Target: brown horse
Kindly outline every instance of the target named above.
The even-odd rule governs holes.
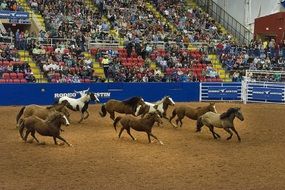
[[[178,123],[179,121],[180,123],[180,127],[182,127],[182,120],[185,116],[193,120],[197,120],[200,116],[210,111],[213,112],[217,113],[215,106],[215,103],[211,103],[207,106],[195,108],[193,108],[185,106],[181,106],[177,107],[173,110],[172,115],[169,120],[173,127],[177,127]],[[176,125],[176,126],[171,122],[172,120],[177,114]]]
[[[240,119],[242,122],[244,119],[244,118],[240,110],[240,108],[229,108],[225,113],[219,114],[210,112],[206,113],[200,117],[199,118],[197,121],[197,131],[195,132],[200,132],[202,127],[205,125],[207,126],[212,133],[214,139],[220,138],[220,135],[215,132],[214,131],[214,127],[221,128],[222,128],[231,135],[226,139],[229,140],[231,139],[233,134],[232,131],[236,134],[239,141],[241,141],[241,139],[239,135],[234,126],[233,121],[235,118],[236,117]]]
[[[46,119],[44,120],[34,115],[27,117],[23,118],[20,122],[19,131],[20,135],[25,142],[26,142],[29,134],[31,133],[31,135],[39,144],[39,140],[35,137],[35,132],[36,132],[43,136],[52,136],[54,140],[54,143],[57,144],[56,138],[57,140],[57,138],[61,140],[67,144],[69,146],[71,146],[65,139],[60,136],[61,126],[63,124],[67,126],[69,125],[69,122],[65,115],[60,112],[56,111],[50,113]],[[23,130],[26,129],[26,134],[24,138],[23,136]]]
[[[55,104],[51,106],[46,107],[33,104],[26,106],[22,107],[16,117],[17,127],[19,127],[19,121],[23,118],[30,116],[35,115],[41,118],[42,119],[46,119],[51,112],[54,111],[58,111],[63,113],[68,119],[70,121],[69,119],[70,115],[68,110],[65,106],[69,103],[66,101],[64,101],[60,104]]]
[[[115,112],[135,115],[136,110],[138,105],[143,105],[145,104],[143,98],[136,96],[124,101],[120,101],[112,99],[108,100],[106,103],[101,106],[101,112],[98,113],[102,116],[100,117],[105,117],[107,113],[107,111],[110,115],[110,117],[113,121],[115,118]]]
[[[138,119],[134,117],[129,115],[122,117],[120,116],[116,118],[113,124],[113,125],[116,131],[117,122],[118,124],[119,120],[122,126],[118,136],[120,139],[121,133],[122,135],[123,130],[127,130],[127,132],[131,137],[134,141],[136,139],[131,135],[130,130],[130,128],[132,128],[137,131],[142,131],[147,133],[148,137],[149,143],[151,142],[150,137],[151,136],[157,140],[161,144],[163,144],[156,136],[152,134],[152,128],[154,123],[157,122],[161,123],[162,125],[162,121],[160,117],[157,113],[153,112],[154,113],[149,113],[143,118]]]

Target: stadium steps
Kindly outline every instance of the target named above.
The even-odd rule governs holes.
[[[23,7],[24,10],[30,14],[30,18],[31,16],[35,22],[39,24],[38,26],[39,30],[47,31],[46,30],[44,20],[44,19],[41,15],[34,12],[29,5],[26,0],[17,0],[17,1],[21,7]]]
[[[163,15],[161,15],[159,11],[149,2],[146,2],[146,8],[154,14],[155,18],[163,22],[164,23],[166,23],[170,28],[173,33],[174,33],[178,32],[177,27],[166,19]]]
[[[91,10],[98,10],[97,6],[96,6],[94,1],[90,0],[85,0],[85,4],[89,7],[90,7]],[[113,29],[115,30],[110,30],[110,32],[109,32],[111,36],[113,36],[115,40],[119,41],[120,44],[121,42],[120,38],[119,40],[119,35],[118,30]],[[107,18],[106,15],[103,15],[102,18],[103,21],[107,22],[110,27],[110,23]]]
[[[19,49],[20,60],[23,61],[27,62],[29,64],[34,75],[37,80],[38,81],[44,83],[48,81],[43,77],[43,76],[40,70],[36,64],[35,64],[30,56],[28,51],[20,50]]]
[[[97,63],[95,59],[91,59],[93,60],[93,64],[94,74],[100,77],[101,78],[107,78],[105,76],[103,67],[102,67],[98,61]]]
[[[157,67],[155,62],[151,62],[150,67],[151,69],[155,70],[156,68]]]
[[[223,69],[222,65],[218,59],[216,54],[210,54],[209,57],[212,63],[213,67],[218,73],[221,79],[225,82],[229,82],[231,81],[228,73]]]
[[[186,6],[189,7],[195,8],[198,7],[196,3],[192,0],[186,0]]]
[[[95,61],[97,60],[91,57],[93,56],[88,52],[83,52],[84,57],[89,58],[91,58],[93,63],[94,74],[100,77],[101,78],[106,78],[104,74],[104,70],[102,66],[101,66],[99,62]]]

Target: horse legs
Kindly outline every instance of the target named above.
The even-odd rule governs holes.
[[[220,138],[220,135],[215,132],[214,133],[214,128],[211,124],[209,127],[208,125],[209,130],[212,132],[214,139]]]
[[[38,144],[39,142],[39,141],[35,136],[35,131],[31,131],[31,135],[37,142]]]
[[[120,138],[123,131],[125,129],[123,125],[119,133],[118,137]]]
[[[236,127],[231,127],[233,128],[229,128],[233,131],[234,131],[234,132],[237,136],[239,141],[241,141],[241,139],[238,133],[235,128]]]
[[[223,129],[231,135],[226,139],[229,140],[232,138],[233,133],[231,132],[229,128],[225,128]]]
[[[150,144],[151,140],[150,142],[150,136],[151,136],[156,139],[159,143],[163,145],[163,142],[161,141],[154,135],[150,132],[147,132],[149,141]]]
[[[86,119],[89,117],[89,113],[86,109],[85,112],[88,114],[83,118]]]
[[[81,123],[84,118],[84,112],[81,112],[81,118],[78,123]]]
[[[110,113],[108,114],[110,114],[110,118],[114,121],[115,119],[115,115],[114,111]]]
[[[177,126],[179,121],[180,122],[180,126],[181,128],[183,124],[182,121],[182,120],[184,117],[180,118],[177,118],[176,120],[176,124]]]
[[[53,136],[53,138],[55,145],[58,145],[57,141],[55,136]]]
[[[66,140],[59,135],[55,137],[61,140],[67,144],[69,146],[71,146]]]
[[[30,129],[27,129],[26,132],[24,139],[25,142],[27,142],[27,140],[28,136],[31,131]]]
[[[130,130],[130,128],[128,128],[126,129],[128,134],[130,135],[133,140],[137,140],[131,135]]]

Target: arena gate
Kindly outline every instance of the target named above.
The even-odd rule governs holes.
[[[284,104],[285,102],[285,84],[283,83],[262,82],[253,82],[247,81],[249,82],[243,82],[242,87],[244,89],[245,89],[243,93],[243,102],[245,103],[250,102],[269,103],[273,103]]]
[[[200,83],[200,101],[243,101],[245,104],[249,102],[268,103],[272,103],[285,104],[285,83],[260,82],[246,81],[241,82],[243,83]]]

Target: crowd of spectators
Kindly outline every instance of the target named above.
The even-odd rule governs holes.
[[[111,23],[111,27],[117,30],[119,34],[119,36],[128,40],[137,42],[138,41],[151,41],[155,42],[172,40],[176,38],[176,35],[171,32],[170,28],[167,23],[161,21],[155,18],[154,14],[146,7],[146,1],[140,0],[129,1],[129,0],[116,0],[112,1],[103,1],[103,3],[107,12],[107,17],[110,23]]]
[[[1,36],[13,36],[15,40],[15,48],[29,50],[37,64],[49,82],[81,82],[86,80],[103,81],[94,71],[92,60],[84,57],[82,52],[87,51],[86,41],[94,39],[103,39],[112,38],[110,31],[118,31],[119,37],[125,38],[125,49],[121,51],[115,51],[111,49],[98,50],[94,55],[103,67],[106,79],[118,82],[129,82],[180,81],[184,82],[191,81],[221,81],[218,72],[213,67],[209,54],[216,53],[224,68],[231,73],[233,81],[241,81],[244,74],[245,69],[258,70],[284,70],[285,62],[285,41],[278,45],[273,39],[268,42],[252,41],[248,46],[236,44],[229,35],[223,34],[212,18],[198,8],[190,8],[185,5],[185,0],[150,0],[159,12],[178,28],[179,33],[172,32],[167,24],[155,18],[154,13],[149,10],[145,1],[139,0],[132,1],[126,0],[116,0],[112,1],[100,0],[93,0],[98,9],[92,10],[84,0],[60,0],[56,1],[42,0],[29,0],[30,7],[44,16],[47,31],[40,31],[38,35],[24,31],[17,30],[14,34],[11,30]],[[187,50],[188,44],[193,42],[206,43],[206,48],[195,51]],[[41,46],[49,38],[57,38],[54,46]],[[164,49],[158,49],[155,42],[164,42]],[[156,69],[151,67],[154,62]],[[69,39],[67,42],[61,38]],[[107,21],[103,19],[105,14]],[[11,3],[14,1],[5,1]]]
[[[180,40],[185,44],[196,42],[204,42],[209,43],[212,49],[216,41],[220,41],[227,40],[231,39],[231,36],[222,33],[217,24],[209,15],[198,8],[194,8],[185,6],[187,4],[185,0],[151,0],[151,1],[160,13],[164,15],[169,21],[177,26],[178,30],[182,33],[182,37]]]
[[[82,51],[79,46],[74,48],[71,46],[67,46],[63,43],[59,43],[54,46],[41,46],[37,43],[33,45],[33,50],[32,52],[33,58],[36,62],[44,76],[47,78],[48,82],[58,82],[77,83],[89,81],[93,80],[99,80],[93,77],[93,63],[91,58],[87,58],[83,55]]]
[[[0,0],[0,10],[16,11],[23,11],[23,8],[20,6],[19,5],[16,0]]]
[[[43,41],[49,38],[63,38],[69,40],[75,46],[79,46],[83,51],[87,50],[86,43],[89,40],[114,40],[114,38],[111,34],[109,24],[102,18],[103,16],[98,9],[93,9],[83,0],[63,0],[53,1],[33,0],[29,1],[31,7],[42,15],[45,21],[46,31],[40,31],[40,37]]]
[[[241,81],[241,76],[245,75],[244,71],[248,69],[251,70],[257,70],[280,71],[285,71],[285,41],[279,42],[281,43],[276,43],[274,39],[271,39],[267,41],[257,40],[252,40],[250,44],[247,47],[246,45],[242,46],[234,43],[227,42],[218,44],[217,47],[217,53],[221,62],[223,66],[228,72],[233,73],[233,81]],[[272,80],[276,80],[276,78],[272,78]]]
[[[13,45],[1,45],[0,52],[0,78],[2,78],[2,80],[23,79],[23,81],[28,82],[35,82],[35,78],[28,63],[26,62],[21,61],[17,50]],[[17,76],[22,76],[18,78]]]

